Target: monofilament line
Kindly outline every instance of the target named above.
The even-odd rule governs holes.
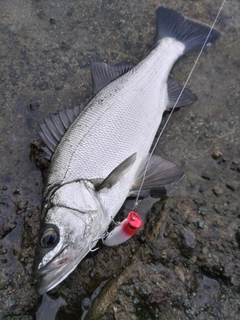
[[[142,181],[139,189],[137,195],[136,200],[134,204],[134,208],[137,208],[141,191],[146,177],[146,174],[148,167],[150,161],[154,151],[166,127],[176,107],[178,102],[190,79],[194,70],[195,70],[197,64],[208,41],[210,35],[215,26],[216,23],[225,4],[226,0],[223,0],[221,5],[215,18],[210,28],[210,30],[195,61],[187,78],[178,97],[169,115],[168,116],[166,121],[161,131],[158,136],[147,161]]]

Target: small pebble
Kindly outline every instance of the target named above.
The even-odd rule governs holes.
[[[55,89],[56,90],[58,90],[56,91],[63,89],[64,85],[63,82],[59,81],[58,81],[57,82],[56,81],[54,85]]]
[[[32,111],[33,111],[39,108],[40,104],[39,102],[33,102],[32,104],[31,102],[29,106]]]
[[[88,298],[84,298],[82,301],[81,306],[83,311],[88,310],[91,306],[91,300]]]
[[[221,215],[224,215],[224,213],[217,205],[213,205],[213,210],[214,208],[215,212]]]
[[[208,211],[207,207],[203,206],[199,206],[198,213],[199,213],[203,216],[205,216],[208,212]]]
[[[198,221],[198,227],[202,229],[204,228],[204,224],[206,224],[202,221]]]
[[[184,229],[182,233],[183,239],[183,244],[186,248],[193,249],[195,248],[196,244],[196,237],[194,233],[189,229]]]
[[[238,187],[238,183],[236,181],[232,180],[228,180],[226,183],[226,187],[232,191],[235,191]]]
[[[235,234],[236,240],[239,246],[240,246],[240,230],[238,230]]]
[[[168,308],[168,306],[169,302],[167,297],[162,291],[158,290],[152,293],[149,298],[148,303],[150,306],[152,310],[157,309],[161,312],[162,312]]]
[[[51,18],[50,17],[49,21],[51,25],[55,25],[56,23],[55,19]]]
[[[16,299],[11,299],[9,302],[9,307],[12,308],[16,307],[18,304],[18,300]]]
[[[231,162],[233,163],[231,164],[238,165],[240,164],[240,159],[235,159]]]
[[[139,295],[144,298],[150,295],[151,293],[151,292],[148,287],[147,287],[143,285],[142,284],[139,288]]]
[[[217,196],[221,196],[223,194],[223,190],[220,186],[216,186],[212,188],[213,193]]]
[[[18,210],[22,210],[23,209],[27,206],[28,202],[29,201],[23,200],[21,200],[19,201],[17,206]]]
[[[140,302],[138,298],[136,297],[133,302],[134,304],[138,304]]]
[[[210,180],[210,175],[208,173],[204,172],[203,172],[201,176],[201,178],[205,179],[206,180]]]
[[[192,316],[195,316],[196,312],[194,309],[190,309],[186,311],[188,312],[187,313]]]
[[[206,254],[207,254],[209,250],[208,249],[207,247],[204,247],[202,250],[203,253]]]
[[[140,235],[137,239],[140,244],[142,244],[146,243],[146,237],[144,235]]]
[[[223,154],[219,151],[214,151],[212,154],[212,158],[216,160],[218,160],[222,155]]]

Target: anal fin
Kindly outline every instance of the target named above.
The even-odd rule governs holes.
[[[140,169],[136,177],[135,183],[132,185],[130,196],[137,195],[139,189],[141,188],[141,196],[145,197],[151,194],[151,190],[155,190],[155,193],[158,189],[160,194],[162,190],[161,186],[165,186],[166,191],[168,189],[168,185],[180,179],[185,175],[183,169],[160,157],[156,155],[152,155],[150,160],[148,156],[144,164]]]

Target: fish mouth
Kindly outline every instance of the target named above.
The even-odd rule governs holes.
[[[42,267],[40,267],[41,264],[36,265],[36,262],[33,268],[33,278],[35,282],[35,289],[38,294],[41,295],[57,286],[60,283],[77,267],[78,263],[82,260],[83,256],[76,250],[72,250],[67,244],[60,252],[55,258],[48,263]]]

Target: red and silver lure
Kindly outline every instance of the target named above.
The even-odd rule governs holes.
[[[126,241],[130,238],[141,228],[142,224],[142,220],[140,216],[134,211],[130,211],[126,219],[122,221],[119,225],[112,230],[103,241],[104,244],[108,246],[112,246],[120,244]]]

